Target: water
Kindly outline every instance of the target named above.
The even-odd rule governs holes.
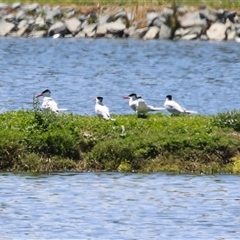
[[[33,176],[25,174],[21,175],[16,175],[8,173],[1,173],[0,178],[1,191],[0,198],[0,215],[1,239],[114,239],[183,239],[239,239],[240,229],[240,216],[239,212],[240,206],[240,195],[238,186],[240,180],[240,176],[223,175],[213,176],[171,175],[165,173],[151,174],[94,173],[58,173],[47,175]]]
[[[143,97],[147,103],[159,107],[163,105],[166,95],[171,94],[175,100],[188,109],[197,111],[202,114],[215,114],[219,112],[224,112],[234,109],[239,109],[239,96],[240,83],[239,79],[240,59],[239,43],[233,42],[206,42],[196,41],[184,42],[162,41],[143,41],[127,39],[112,40],[102,39],[40,39],[0,38],[0,97],[0,110],[3,106],[7,110],[32,109],[32,96],[48,88],[52,91],[52,96],[58,103],[60,108],[68,108],[68,112],[84,115],[94,115],[94,96],[104,96],[104,102],[109,108],[111,113],[118,114],[124,114],[133,113],[126,100],[122,99],[123,96],[135,92]]]

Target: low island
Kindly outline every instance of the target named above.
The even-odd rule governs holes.
[[[150,114],[145,118],[138,118],[135,114],[129,115],[114,115],[115,121],[107,121],[94,116],[82,116],[74,114],[57,114],[50,112],[20,110],[0,113],[0,170],[5,171],[20,171],[41,172],[64,171],[112,171],[135,172],[152,172],[163,171],[181,173],[202,173],[206,174],[221,173],[231,173],[236,174],[240,172],[240,157],[239,153],[240,147],[240,112],[236,111],[225,113],[220,113],[214,116],[188,115],[181,115],[173,116],[166,114]]]

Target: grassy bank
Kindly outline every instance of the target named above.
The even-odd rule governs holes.
[[[42,172],[71,170],[76,171],[138,171],[143,172],[170,171],[182,173],[216,173],[220,172],[235,173],[240,173],[240,158],[239,154],[240,144],[240,112],[233,112],[211,116],[173,116],[158,114],[150,115],[146,119],[138,118],[134,115],[113,116],[117,121],[105,121],[96,117],[81,116],[69,114],[57,115],[48,113],[29,111],[19,111],[0,114],[0,171],[35,171]]]
[[[71,5],[88,6],[98,5],[119,6],[132,6],[136,5],[143,6],[162,6],[169,5],[174,1],[170,0],[69,0],[65,1],[53,0],[41,0],[37,1],[33,0],[23,0],[22,3],[33,3],[37,2],[41,4],[67,5]],[[231,9],[240,8],[240,1],[238,0],[222,0],[224,1],[218,0],[176,0],[176,4],[177,3],[181,5],[194,6],[198,6],[204,4],[211,7],[216,8],[226,8]],[[17,1],[13,0],[4,0],[1,2],[8,3],[13,3]]]

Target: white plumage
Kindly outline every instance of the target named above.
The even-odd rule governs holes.
[[[95,98],[96,102],[95,107],[95,112],[97,116],[106,120],[114,120],[116,119],[112,119],[110,115],[108,107],[104,105],[102,101],[103,101],[103,98],[101,97],[97,97]]]
[[[141,96],[137,97],[137,94],[133,93],[127,96],[124,96],[124,99],[129,99],[129,106],[139,115],[143,115],[151,111],[160,111],[166,109],[162,107],[157,108],[150,105],[147,105]]]
[[[63,111],[68,109],[60,109],[59,110],[58,105],[51,97],[51,91],[48,89],[46,89],[46,90],[36,96],[37,98],[42,96],[43,98],[42,107],[41,105],[42,110],[44,110],[49,111],[49,110],[54,112],[57,113],[61,110]]]
[[[196,113],[198,112],[194,111],[187,110],[181,106],[176,102],[173,99],[171,95],[167,95],[166,98],[164,105],[165,109],[171,113],[175,114],[184,113],[190,114],[191,113]]]

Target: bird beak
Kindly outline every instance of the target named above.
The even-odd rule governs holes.
[[[129,96],[124,96],[123,99],[129,99]]]
[[[43,93],[36,95],[36,98],[44,95],[41,94]]]

